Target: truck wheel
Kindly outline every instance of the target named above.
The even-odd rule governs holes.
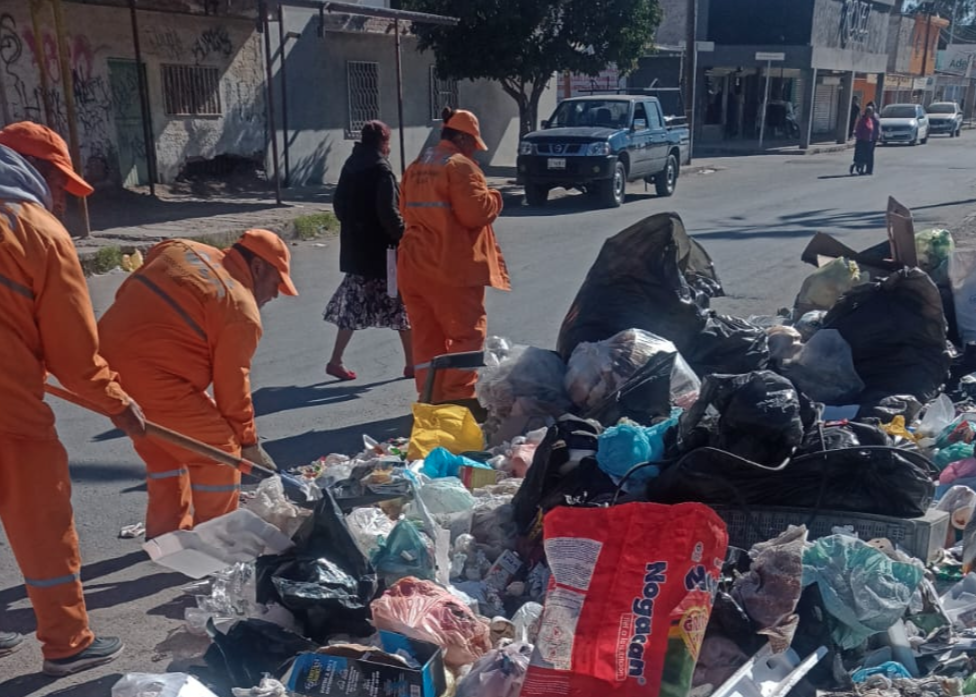
[[[611,179],[600,182],[600,197],[601,201],[605,207],[613,208],[621,206],[624,202],[626,189],[626,170],[623,162],[618,160],[614,166],[613,175]]]
[[[672,153],[668,158],[664,170],[655,177],[655,186],[658,196],[665,197],[671,196],[675,190],[678,177],[679,167],[677,159]]]
[[[540,184],[525,184],[525,199],[528,205],[534,207],[544,207],[547,202],[550,189],[548,186]]]

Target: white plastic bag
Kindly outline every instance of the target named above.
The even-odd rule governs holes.
[[[967,343],[976,341],[976,250],[969,249],[954,251],[949,260],[949,277],[952,290],[957,324],[959,333],[963,341]]]
[[[356,508],[346,516],[346,521],[354,540],[361,551],[369,558],[380,548],[384,540],[389,536],[396,524],[380,508],[370,507]]]
[[[266,522],[276,527],[285,535],[292,537],[311,512],[299,508],[286,497],[282,482],[279,477],[270,477],[260,482],[255,493],[255,497],[245,507]]]
[[[145,673],[130,673],[121,678],[112,688],[111,697],[217,697],[211,691],[193,677],[184,673],[151,674]]]
[[[924,415],[918,425],[917,432],[920,436],[928,438],[935,438],[940,435],[942,431],[954,421],[956,415],[953,403],[949,396],[944,393],[928,405]]]

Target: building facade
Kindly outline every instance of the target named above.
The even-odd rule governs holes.
[[[195,14],[138,10],[137,15],[142,53],[142,69],[148,88],[156,167],[160,181],[173,181],[192,163],[226,157],[263,161],[266,133],[262,50],[253,19],[206,15],[201,5]],[[131,19],[127,8],[66,2],[62,3],[70,75],[83,173],[97,187],[146,184],[151,163],[146,151]],[[0,16],[0,118],[3,124],[21,120],[42,121],[68,138],[68,110],[52,6],[48,3],[37,4],[36,24],[28,2],[4,3]]]
[[[894,0],[712,0],[700,9],[699,35],[714,43],[714,52],[699,52],[700,79],[698,108],[703,117],[698,125],[700,142],[755,138],[760,131],[762,105],[768,79],[769,99],[766,116],[767,137],[808,145],[812,141],[847,140],[850,124],[851,103],[857,79],[876,83],[883,78],[888,62],[888,28]],[[794,131],[788,121],[798,124],[799,136]],[[761,56],[771,56],[777,59],[769,62]]]

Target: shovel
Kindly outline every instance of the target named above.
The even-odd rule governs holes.
[[[243,474],[262,478],[279,477],[286,489],[301,492],[303,501],[307,500],[306,487],[296,478],[242,458],[236,457],[226,452],[146,419],[145,423],[147,435],[170,443],[224,465],[235,468]],[[83,398],[65,389],[45,383],[45,391],[54,396],[100,415],[108,417],[103,411]]]

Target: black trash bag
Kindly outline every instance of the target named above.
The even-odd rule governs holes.
[[[644,219],[607,240],[578,293],[560,328],[557,350],[567,363],[579,343],[603,341],[626,329],[642,329],[674,342],[682,355],[705,325],[704,311],[710,298],[724,295],[710,257],[699,244],[688,236],[680,217],[674,213],[661,213]]]
[[[558,506],[573,504],[579,505],[592,502],[603,496],[616,493],[617,488],[611,479],[599,467],[595,459],[600,428],[594,424],[574,417],[564,417],[554,426],[550,427],[545,438],[538,448],[522,485],[513,498],[514,520],[520,535],[527,536],[532,533],[541,515]],[[573,454],[585,454],[576,465],[566,470]]]
[[[892,395],[879,400],[862,402],[855,418],[859,421],[876,421],[883,424],[890,423],[895,417],[900,416],[905,418],[906,423],[913,423],[925,406],[911,395]]]
[[[759,371],[741,375],[709,375],[704,380],[698,401],[679,420],[679,441],[684,452],[707,446],[726,451],[747,460],[770,466],[777,466],[789,457],[804,438],[804,411],[801,405],[801,397],[789,380],[770,371]],[[718,416],[708,412],[711,405]]]
[[[755,507],[784,506],[801,509],[842,511],[910,518],[923,516],[934,498],[936,469],[920,453],[883,446],[859,446],[852,448],[822,451],[795,457],[783,466],[774,468],[748,461],[721,450],[704,448],[692,451],[649,483],[647,491],[649,500],[659,503],[701,502],[710,505],[739,507],[747,513]]]
[[[824,318],[823,327],[837,329],[851,347],[856,372],[867,386],[860,398],[861,404],[873,404],[887,396],[909,394],[924,404],[937,397],[949,373],[950,358],[947,349],[947,324],[939,291],[928,275],[918,268],[899,270],[883,280],[856,286],[842,297]]]
[[[293,537],[296,547],[281,555],[260,557],[257,561],[257,602],[262,603],[277,602],[293,612],[296,618],[304,623],[305,635],[323,645],[334,635],[368,636],[374,632],[370,624],[370,603],[379,591],[375,570],[356,544],[337,504],[328,491],[324,492],[312,515]]]
[[[702,330],[687,349],[682,349],[682,354],[699,377],[714,374],[741,374],[765,369],[769,363],[769,351],[767,333],[763,328],[739,318],[709,312]]]
[[[212,620],[208,621],[207,630],[213,642],[203,657],[207,665],[228,687],[249,688],[259,684],[265,673],[279,679],[284,673],[290,660],[299,653],[318,650],[318,644],[272,623],[260,620],[249,619],[236,622],[225,635],[217,630]]]
[[[874,425],[853,422],[840,425],[809,429],[803,441],[797,451],[796,456],[822,452],[828,450],[836,450],[848,448],[856,448],[860,446],[892,446],[891,438],[883,431]]]

